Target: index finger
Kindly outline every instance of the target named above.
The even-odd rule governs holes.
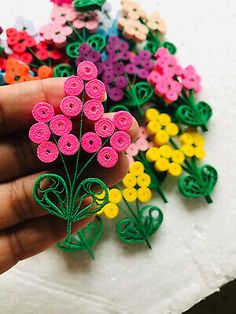
[[[32,124],[33,120],[32,113],[32,109],[37,102],[44,101],[49,102],[54,108],[59,107],[61,99],[65,96],[63,85],[64,87],[65,78],[52,78],[54,79],[49,79],[20,83],[13,85],[0,87],[0,135],[4,136],[10,133],[23,129],[28,128]]]

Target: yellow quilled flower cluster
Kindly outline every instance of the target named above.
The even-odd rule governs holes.
[[[117,188],[113,188],[108,191],[109,198],[107,204],[96,214],[100,215],[104,214],[107,218],[112,219],[118,216],[119,212],[119,208],[118,204],[122,201],[123,197],[126,202],[132,203],[137,200],[141,202],[141,203],[145,203],[150,201],[152,197],[152,192],[150,188],[151,182],[151,177],[144,172],[144,166],[140,161],[136,161],[132,163],[127,174],[124,178],[122,182],[125,187],[122,192]],[[99,199],[103,197],[103,193],[96,195],[99,205]]]
[[[182,169],[181,164],[184,162],[185,158],[184,154],[181,150],[175,149],[174,149],[168,145],[164,145],[159,148],[155,147],[150,148],[146,153],[146,157],[149,162],[153,162],[154,163],[154,167],[157,171],[161,172],[168,171],[169,174],[173,176],[178,176],[182,173]]]
[[[149,188],[151,184],[151,177],[147,174],[144,171],[144,166],[141,162],[137,161],[133,162],[129,168],[129,172],[122,181],[125,188],[123,191],[123,195],[124,199],[128,202],[134,202],[138,199],[141,203],[145,203],[149,201],[152,197],[152,192],[150,188]]]
[[[170,115],[169,115],[165,113],[159,113],[158,109],[152,108],[151,108],[146,111],[146,118],[147,124],[146,128],[149,134],[153,136],[153,142],[158,146],[160,146],[168,143],[170,139],[170,138],[175,136],[179,133],[179,129],[178,125],[172,122]]]
[[[180,136],[181,148],[180,148],[187,157],[195,157],[199,159],[203,159],[205,156],[205,148],[204,150],[205,141],[204,137],[195,129],[193,128],[189,128]]]
[[[120,190],[116,188],[113,188],[108,191],[109,196],[108,203],[96,214],[99,215],[104,214],[107,218],[112,219],[118,216],[119,212],[119,208],[118,205],[122,200],[122,194]]]

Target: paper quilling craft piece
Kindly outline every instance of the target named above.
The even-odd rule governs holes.
[[[51,0],[53,4],[50,23],[41,27],[37,33],[32,22],[18,17],[15,26],[5,31],[6,39],[0,41],[0,84],[15,84],[19,82],[57,77],[67,77],[64,88],[65,96],[61,102],[59,111],[47,103],[36,103],[32,113],[36,122],[29,131],[30,138],[37,146],[38,158],[45,163],[58,162],[62,167],[62,174],[51,173],[38,178],[33,191],[36,201],[49,212],[67,221],[67,238],[57,246],[66,251],[76,251],[87,250],[93,258],[93,248],[101,237],[105,226],[106,218],[115,219],[116,233],[120,240],[127,244],[144,243],[151,248],[151,238],[163,223],[163,214],[158,204],[169,202],[165,186],[165,178],[175,177],[173,182],[183,198],[204,198],[208,204],[213,202],[213,191],[218,179],[217,171],[213,166],[202,162],[206,154],[207,138],[205,139],[213,113],[211,106],[200,98],[201,78],[193,65],[184,66],[178,62],[176,46],[164,38],[168,27],[159,12],[146,13],[139,4],[130,0],[121,0],[121,10],[115,19],[110,18],[111,6],[106,1],[60,0]],[[108,189],[104,183],[96,177],[96,171],[93,178],[86,178],[86,171],[94,162],[105,168],[115,167],[120,152],[125,152],[130,164],[129,172],[121,183]],[[96,220],[75,234],[71,234],[71,225],[75,222],[96,213]],[[132,123],[132,115],[136,118],[140,125],[138,138],[132,144],[128,132]],[[113,113],[113,118],[108,117],[105,113]]]
[[[87,167],[93,162],[105,168],[112,168],[118,163],[118,153],[125,151],[131,143],[131,138],[127,132],[133,124],[133,117],[127,112],[118,112],[111,118],[105,116],[102,102],[107,98],[104,83],[97,79],[97,67],[89,61],[80,62],[77,71],[77,76],[70,77],[65,81],[64,88],[66,96],[61,101],[59,114],[54,109],[49,103],[41,102],[35,105],[32,111],[33,116],[36,122],[29,130],[29,136],[32,142],[38,144],[37,153],[39,159],[45,163],[50,163],[60,159],[63,167],[63,175],[48,173],[39,177],[34,185],[33,194],[37,203],[50,213],[67,221],[67,237],[65,242],[70,248],[71,242],[71,228],[73,223],[97,213],[108,202],[108,190],[104,182],[97,178],[84,178]],[[90,123],[90,130],[85,133],[84,128]],[[75,159],[69,160],[69,156],[75,156]],[[87,162],[81,162],[82,157]]]

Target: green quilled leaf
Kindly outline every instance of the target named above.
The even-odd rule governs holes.
[[[74,194],[75,195],[70,195],[67,185],[63,178],[55,174],[44,174],[46,175],[39,176],[35,183],[33,190],[33,195],[37,203],[48,212],[70,222],[75,222],[90,216],[94,214],[102,208],[108,202],[108,191],[104,182],[96,178],[91,178],[83,180],[78,186]],[[97,197],[97,190],[104,191],[104,195],[102,199]],[[88,197],[90,201],[88,203]]]
[[[68,45],[67,44],[66,51],[67,55],[71,58],[75,59],[78,58],[79,54],[79,48],[81,44],[81,42],[79,41],[71,43]]]
[[[176,47],[173,43],[169,42],[166,42],[162,43],[162,46],[168,50],[170,54],[174,55],[175,53],[176,55],[177,49]]]
[[[95,50],[102,52],[106,45],[106,38],[103,36],[95,34],[96,35],[92,35],[88,38],[86,42]],[[77,41],[67,45],[66,50],[67,55],[71,58],[73,59],[77,59],[79,56],[79,49],[80,45],[84,42],[78,41]]]
[[[95,50],[99,51],[99,52],[103,51],[104,47],[105,49],[106,43],[106,38],[103,36],[95,34],[95,35],[90,36],[87,41],[88,45],[89,43],[91,47]]]
[[[54,77],[68,77],[74,74],[74,70],[70,65],[66,64],[61,64],[57,65],[54,69],[53,74]]]
[[[105,0],[75,0],[73,1],[73,5],[75,9],[75,10],[84,12],[88,11],[92,11],[101,8],[105,2]]]
[[[217,182],[218,176],[216,169],[214,168],[210,165],[204,165],[203,167],[199,168],[198,167],[198,171],[197,175],[190,175],[182,177],[179,181],[179,189],[182,194],[186,197],[191,198],[196,198],[204,196],[207,197],[211,195],[214,188]]]
[[[128,92],[128,95],[131,101],[129,105],[131,107],[139,106],[137,107],[139,107],[143,105],[152,97],[154,92],[153,89],[153,88],[149,83],[145,82],[140,82],[136,84],[126,92]]]
[[[158,48],[162,47],[166,48],[169,52],[169,53],[173,55],[176,54],[177,50],[176,46],[173,43],[169,42],[164,42],[161,44],[157,43],[159,42],[153,42],[155,41],[148,40],[147,42],[146,40],[146,44],[144,48],[144,49],[150,51],[154,56]]]
[[[100,210],[107,204],[108,200],[108,191],[107,187],[104,182],[97,178],[89,178],[82,181],[79,185],[75,193],[72,204],[71,221],[75,222],[90,216],[96,213]],[[103,191],[104,195],[101,199],[96,196],[98,195],[97,190]],[[84,207],[85,200],[89,197],[91,201]],[[95,209],[92,208],[95,206]]]
[[[34,185],[33,190],[33,195],[37,203],[44,209],[50,213],[59,217],[63,219],[67,219],[67,208],[69,204],[69,194],[68,189],[66,183],[63,178],[58,175],[54,174],[45,174],[38,177]]]
[[[96,219],[85,227],[75,234],[74,233],[71,237],[71,241],[69,244],[66,239],[62,241],[57,243],[57,247],[58,247],[64,251],[69,252],[73,252],[86,250],[90,249],[95,246],[101,237],[103,233],[104,229],[104,225],[102,220],[101,218],[97,216]]]
[[[182,123],[188,126],[203,126],[207,125],[212,115],[212,110],[210,106],[207,103],[203,102],[199,102],[198,104],[194,105],[182,105],[177,109],[176,114],[176,118]]]
[[[132,217],[125,218],[118,222],[116,226],[116,232],[118,236],[123,242],[127,243],[131,243],[146,242],[148,238],[154,234],[159,228],[162,223],[163,219],[163,213],[159,208],[155,206],[147,205],[139,213],[139,219],[131,218]]]

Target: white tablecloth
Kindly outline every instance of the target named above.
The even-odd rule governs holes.
[[[163,0],[155,1],[147,0],[142,2],[144,7],[151,10],[157,7],[168,24],[168,39],[177,45],[179,58],[184,66],[193,63],[203,78],[204,89],[201,95],[202,99],[210,103],[214,110],[214,115],[207,134],[207,154],[206,161],[215,166],[219,172],[219,181],[213,196],[214,204],[207,206],[203,200],[185,200],[177,191],[176,185],[167,184],[169,202],[166,206],[157,201],[164,212],[165,220],[159,232],[153,239],[153,251],[145,248],[136,249],[119,244],[112,232],[107,231],[104,240],[100,242],[95,252],[97,261],[90,260],[86,253],[67,255],[54,248],[21,263],[0,277],[0,313],[23,314],[34,313],[67,314],[71,313],[90,314],[119,314],[155,314],[180,313],[219,288],[223,284],[236,277],[236,205],[235,198],[236,162],[235,158],[236,150],[235,132],[236,124],[236,34],[236,0],[200,0],[196,1],[182,0]],[[48,21],[51,5],[48,0],[33,1],[29,0],[8,0],[1,3],[0,22],[4,26],[11,26],[15,15],[23,15],[36,21],[38,27]],[[117,9],[119,1],[113,1]]]

